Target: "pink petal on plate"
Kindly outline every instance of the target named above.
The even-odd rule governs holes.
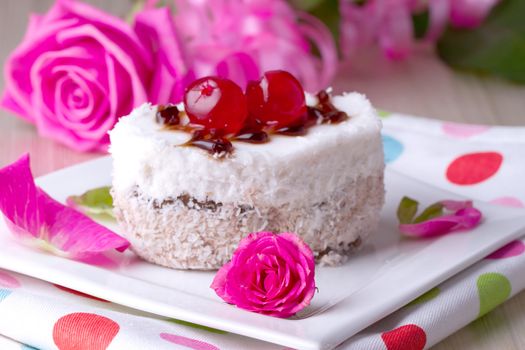
[[[462,202],[458,201],[442,201],[441,203],[444,205],[445,209],[456,211],[452,214],[438,217],[415,224],[400,224],[399,227],[400,232],[406,236],[417,238],[428,238],[442,235],[459,230],[468,230],[477,226],[481,222],[482,214],[478,209],[471,207],[472,203],[469,201]]]
[[[444,208],[451,211],[456,211],[467,208],[472,208],[473,205],[471,200],[464,201],[446,200],[442,200],[444,201],[440,201]]]
[[[30,168],[29,158],[27,154],[12,164],[0,170],[0,210],[13,234],[27,243],[39,246],[58,255],[78,259],[85,259],[115,249],[121,252],[128,248],[129,242],[103,226],[98,224],[83,214],[56,201],[35,185]]]
[[[29,157],[26,155],[14,163],[0,170],[0,210],[4,216],[13,233],[23,239],[31,239],[40,235],[41,223],[44,219],[38,207],[37,190],[29,169]]]

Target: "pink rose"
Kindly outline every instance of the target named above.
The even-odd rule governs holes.
[[[158,0],[147,0],[145,8],[153,8],[160,3],[175,3],[175,26],[185,47],[188,58],[191,62],[196,76],[217,75],[230,78],[244,89],[248,81],[258,79],[266,71],[280,69],[288,71],[298,78],[306,90],[315,93],[329,84],[335,74],[337,66],[337,52],[334,40],[328,28],[317,18],[301,11],[296,11],[286,0],[246,0],[242,1],[220,0],[175,0],[168,2],[162,2]],[[319,56],[312,54],[312,45],[319,52]]]
[[[284,318],[291,316],[308,306],[315,292],[315,263],[312,251],[296,234],[290,233],[275,234],[270,232],[253,233],[242,239],[230,262],[224,265],[216,274],[211,287],[223,300],[240,308],[267,315]]]
[[[172,88],[174,80],[179,79],[179,71],[175,71],[171,59],[163,59],[160,65],[159,53],[165,48],[161,44],[155,52],[148,48],[154,41],[160,26],[141,25],[141,30],[145,31],[138,36],[130,26],[120,19],[82,3],[71,0],[57,0],[54,6],[43,16],[32,15],[24,40],[7,59],[5,67],[6,88],[1,105],[36,125],[40,134],[57,140],[78,151],[105,150],[109,142],[107,131],[111,129],[119,117],[127,114],[135,107],[149,100],[153,89],[153,83],[162,85],[164,79],[169,78],[170,82],[165,88]],[[151,102],[171,102],[172,95],[171,91],[163,94],[155,93],[155,99],[166,98],[167,100]],[[168,64],[171,69],[158,75],[153,69],[165,69]],[[177,65],[177,69],[185,69],[182,63]],[[178,53],[171,51],[172,56],[178,57]],[[171,24],[163,22],[166,27]],[[176,36],[172,41],[177,42]]]

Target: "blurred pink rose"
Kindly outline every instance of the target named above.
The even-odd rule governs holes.
[[[339,0],[339,8],[341,15],[340,29],[341,33],[341,50],[345,58],[350,58],[364,47],[377,43],[381,48],[386,57],[393,60],[405,59],[411,51],[413,44],[413,32],[411,16],[412,12],[418,7],[418,2],[414,0],[370,0],[363,4],[358,4],[352,0]]]
[[[57,0],[54,6],[43,16],[33,15],[24,39],[7,60],[5,67],[6,88],[1,105],[36,125],[40,134],[57,140],[78,151],[105,150],[109,141],[107,134],[119,117],[128,114],[132,108],[149,100],[153,102],[168,102],[179,94],[153,92],[152,83],[162,84],[163,80],[169,80],[168,88],[174,88],[180,73],[174,69],[182,69],[183,63],[173,64],[172,59],[159,59],[159,53],[164,47],[152,52],[148,46],[154,43],[155,33],[161,27],[144,24],[139,28],[147,33],[137,35],[130,26],[120,19],[82,3],[71,0]],[[177,56],[176,38],[173,38],[170,55]],[[157,74],[154,69],[160,60],[165,64],[159,66],[168,70]],[[164,22],[165,29],[171,25]],[[171,35],[164,30],[163,35]]]
[[[184,93],[185,87],[189,85],[195,78],[192,70],[188,68],[187,61],[175,27],[172,15],[168,7],[161,8],[145,9],[136,14],[134,28],[140,40],[146,48],[153,56],[153,64],[155,68],[152,77],[149,90],[148,90],[149,102],[156,103],[172,103],[181,101]]]
[[[430,18],[424,40],[432,42],[437,41],[450,22],[455,27],[471,28],[481,24],[492,9],[501,0],[429,0],[425,1],[409,0],[368,0],[362,4],[352,0],[339,0],[339,10],[341,15],[340,30],[340,41],[341,51],[345,59],[350,59],[364,47],[376,44],[380,47],[387,58],[394,60],[399,60],[408,57],[416,43],[412,16],[427,10]]]
[[[312,251],[296,234],[288,233],[274,234],[270,232],[251,233],[241,241],[230,262],[224,265],[217,273],[211,287],[223,300],[240,308],[267,315],[284,318],[289,317],[308,306],[315,292],[315,263]]]
[[[319,19],[306,13],[294,10],[286,0],[173,0],[175,7],[175,24],[196,76],[217,75],[231,79],[244,88],[249,80],[258,80],[265,71],[280,69],[288,71],[299,79],[307,91],[317,92],[331,82],[337,68],[338,60],[336,46],[332,35],[328,29]],[[147,0],[146,8],[154,8],[160,0]],[[319,51],[319,56],[312,54],[312,45]]]

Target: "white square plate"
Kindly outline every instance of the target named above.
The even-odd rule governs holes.
[[[525,234],[525,211],[492,206],[481,202],[474,203],[484,214],[484,222],[475,230],[457,233],[434,239],[412,240],[401,238],[397,230],[396,208],[402,196],[407,195],[419,200],[423,206],[443,199],[459,199],[456,195],[434,188],[390,170],[386,170],[386,203],[382,213],[380,229],[346,265],[337,268],[317,267],[316,280],[319,291],[308,308],[292,319],[279,319],[248,312],[226,304],[209,288],[215,272],[176,271],[157,266],[138,259],[131,253],[126,253],[117,267],[103,268],[65,259],[25,247],[13,239],[4,224],[0,224],[0,267],[55,283],[133,308],[159,315],[183,320],[299,349],[330,349],[375,322],[512,240]],[[110,184],[111,160],[107,157],[58,171],[38,179],[39,185],[53,197],[62,201],[69,195],[82,193],[89,189]],[[118,232],[118,227],[111,227]]]

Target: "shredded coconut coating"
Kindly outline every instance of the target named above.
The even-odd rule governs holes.
[[[312,202],[305,201],[275,206],[251,204],[198,201],[185,192],[176,198],[168,197],[161,201],[148,197],[137,187],[132,190],[119,192],[113,189],[112,193],[115,206],[115,215],[134,251],[145,260],[168,267],[182,269],[197,269],[206,270],[219,268],[230,259],[240,240],[251,232],[263,231],[282,232],[293,232],[301,236],[314,252],[317,261],[322,265],[338,265],[347,261],[349,255],[373,232],[377,230],[379,215],[384,199],[383,169],[367,177],[360,177],[348,180],[344,186],[326,194],[325,200]]]

